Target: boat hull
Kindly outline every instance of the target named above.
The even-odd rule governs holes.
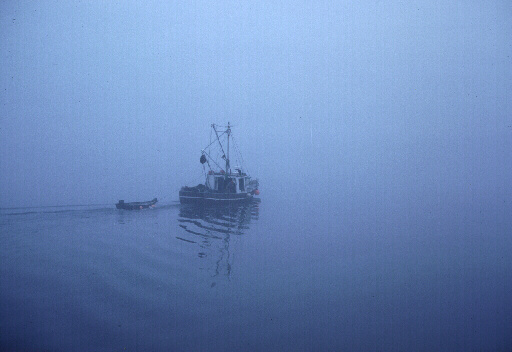
[[[248,193],[217,193],[211,192],[189,191],[179,191],[180,204],[225,204],[240,203],[249,201],[253,199],[252,195]]]
[[[153,199],[153,200],[145,202],[137,202],[125,203],[124,200],[120,200],[116,205],[117,210],[118,209],[131,210],[137,210],[150,208],[154,207],[157,202],[157,198]]]

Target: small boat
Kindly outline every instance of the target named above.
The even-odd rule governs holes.
[[[118,209],[133,210],[138,210],[148,208],[154,208],[156,203],[158,202],[157,198],[152,199],[154,200],[143,202],[133,202],[125,203],[124,200],[119,200],[119,201],[116,205],[117,210]]]
[[[231,128],[229,121],[227,126],[220,126],[212,124],[212,132],[211,136],[215,137],[202,152],[200,159],[206,178],[205,183],[192,187],[183,186],[179,192],[180,203],[205,204],[204,203],[217,205],[244,202],[252,200],[255,195],[259,195],[259,183],[257,179],[252,179],[241,165],[231,168],[230,161],[230,139],[238,156],[235,153],[235,159],[241,163],[243,159],[233,138]],[[223,170],[219,164],[223,162],[219,159],[225,160],[225,167]],[[221,157],[217,160],[213,157],[215,154]]]

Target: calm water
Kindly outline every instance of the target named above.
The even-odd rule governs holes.
[[[3,350],[109,351],[114,350],[260,350],[424,350],[512,350],[512,208],[505,200],[494,197],[470,201],[463,199],[420,201],[412,199],[395,202],[389,198],[369,196],[354,203],[349,195],[336,197],[326,194],[310,200],[303,194],[292,195],[292,199],[266,197],[259,203],[229,209],[199,209],[172,204],[162,205],[153,210],[121,211],[106,206],[10,209],[1,209],[0,276],[0,342]]]

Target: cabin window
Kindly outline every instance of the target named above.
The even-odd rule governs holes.
[[[239,187],[240,191],[245,191],[245,189],[244,178],[240,178],[239,181]]]
[[[229,178],[227,181],[226,187],[228,187],[228,192],[232,193],[236,193],[236,179],[234,178]]]
[[[219,177],[215,179],[215,184],[216,188],[215,189],[219,191],[223,191],[225,187],[225,183],[223,177]]]

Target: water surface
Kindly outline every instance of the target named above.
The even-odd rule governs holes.
[[[433,199],[421,202],[371,196],[331,195],[326,193],[310,200],[304,193],[278,198],[269,195],[260,202],[240,207],[200,209],[173,203],[142,211],[115,210],[113,206],[1,209],[0,265],[0,342],[3,350],[99,351],[104,350],[313,350],[506,350],[512,348],[512,278],[511,206],[497,198],[470,203],[459,199]]]

